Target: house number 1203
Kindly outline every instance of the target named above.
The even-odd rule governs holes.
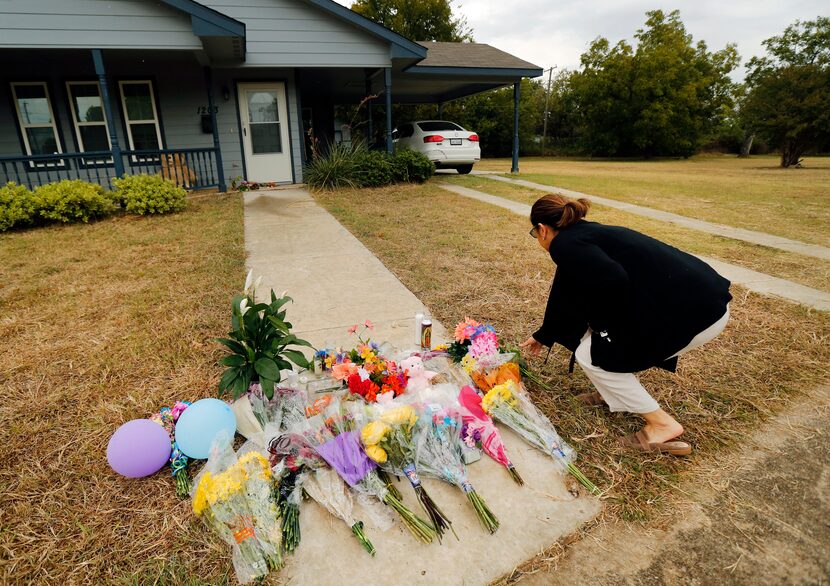
[[[212,110],[212,112],[210,107],[206,106],[198,106],[197,109],[197,114],[204,115],[210,114],[213,113],[218,113],[219,109],[218,106],[213,106]]]

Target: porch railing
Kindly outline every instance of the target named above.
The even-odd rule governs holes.
[[[0,186],[10,181],[32,188],[64,179],[79,179],[98,184],[107,189],[112,188],[111,180],[116,176],[112,151],[96,151],[92,152],[26,156],[0,156]],[[219,187],[219,175],[216,163],[216,148],[186,148],[180,149],[140,150],[122,151],[123,166],[127,174],[158,174],[184,188],[195,190]]]

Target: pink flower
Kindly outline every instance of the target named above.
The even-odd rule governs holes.
[[[367,319],[364,323],[364,326],[369,329],[373,331],[374,327],[371,321]]]
[[[357,330],[359,326],[356,323],[355,325],[349,328],[348,330],[348,334],[351,334],[349,335],[356,333]]]
[[[460,322],[456,327],[454,334],[454,338],[458,343],[462,343],[470,337],[470,336],[480,324],[480,323],[467,317],[465,317],[464,321]]]
[[[478,335],[472,342],[470,346],[470,353],[474,358],[487,357],[498,353],[498,336],[493,332],[486,331]]]
[[[332,376],[337,380],[341,381],[346,380],[353,374],[357,373],[357,365],[351,362],[343,362],[332,366]]]

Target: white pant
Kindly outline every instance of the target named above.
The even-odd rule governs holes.
[[[612,411],[623,411],[641,414],[655,411],[659,409],[659,405],[640,383],[635,373],[621,373],[605,371],[591,363],[591,332],[590,328],[583,338],[575,353],[575,358]],[[729,306],[723,317],[706,329],[695,336],[687,346],[668,358],[679,356],[708,342],[720,334],[724,329],[729,318]]]

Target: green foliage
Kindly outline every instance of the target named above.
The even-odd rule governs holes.
[[[638,30],[636,49],[623,40],[612,47],[607,39],[599,37],[581,57],[582,69],[569,79],[574,103],[580,114],[580,133],[585,150],[595,155],[691,156],[732,106],[733,85],[728,75],[740,62],[734,45],[710,53],[702,40],[693,46],[691,35],[687,33],[677,10],[666,15],[658,9],[647,13],[646,28]]]
[[[112,179],[114,186],[113,199],[129,213],[142,215],[153,214],[162,214],[181,211],[186,208],[186,191],[172,182],[157,175],[139,174],[141,175],[126,175],[121,178]]]
[[[357,0],[351,5],[351,10],[413,41],[443,41],[456,42],[473,40],[472,32],[463,16],[454,16],[452,8],[452,0]]]
[[[270,293],[270,303],[255,303],[255,291],[249,286],[243,294],[235,295],[232,301],[232,329],[227,338],[215,339],[231,352],[218,362],[226,368],[221,377],[219,384],[220,395],[229,393],[235,400],[247,392],[252,382],[259,382],[267,399],[273,398],[275,384],[281,381],[280,370],[292,370],[292,363],[302,368],[309,368],[309,363],[301,352],[290,347],[302,346],[311,347],[310,343],[291,334],[292,323],[286,321],[286,311],[283,307],[293,299],[286,296],[278,298],[272,289]]]
[[[435,165],[430,161],[428,157],[422,153],[407,148],[396,151],[391,160],[394,173],[394,181],[399,182],[405,182],[424,183],[430,179],[434,174],[435,170]]]
[[[390,157],[383,151],[372,151],[365,149],[356,149],[353,154],[352,179],[355,185],[362,187],[379,187],[391,184],[394,180],[394,169]]]
[[[32,226],[37,218],[37,210],[32,192],[24,186],[10,182],[0,188],[0,233],[15,228]]]
[[[113,212],[113,203],[100,186],[79,180],[64,180],[57,182],[37,187],[33,195],[33,202],[37,210],[37,215],[46,222],[53,221],[67,223],[80,221],[85,222],[103,217]]]
[[[391,156],[382,151],[371,151],[362,146],[351,147],[344,144],[339,144],[329,148],[325,154],[318,153],[304,171],[305,180],[310,187],[318,189],[331,189],[373,187],[379,187],[397,182],[425,182],[433,175],[435,167],[425,155],[408,150],[403,150]]]
[[[764,41],[767,55],[749,60],[747,81],[749,92],[742,113],[745,124],[782,151],[781,166],[788,167],[799,163],[802,155],[809,149],[830,146],[830,17],[820,17],[813,21],[796,22],[786,28],[782,35],[772,37]]]

